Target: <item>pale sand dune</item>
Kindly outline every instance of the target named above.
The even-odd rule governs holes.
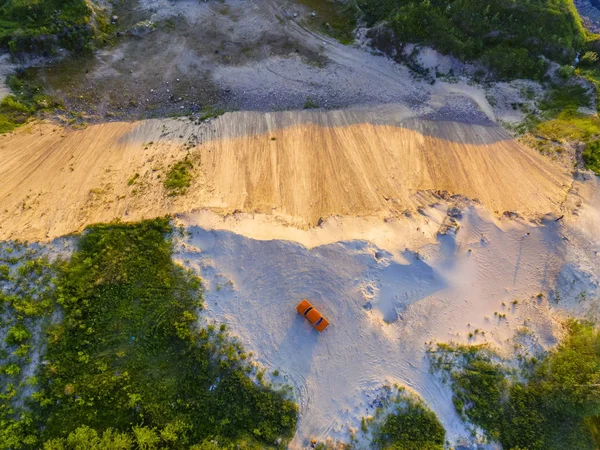
[[[203,279],[205,315],[218,324],[224,323],[265,370],[267,379],[291,385],[300,409],[298,429],[289,449],[305,449],[312,437],[321,442],[329,438],[349,442],[351,429],[360,430],[361,418],[375,413],[372,403],[384,383],[399,383],[417,392],[438,415],[444,426],[452,446],[475,441],[453,408],[451,391],[437,375],[430,374],[426,342],[488,343],[509,357],[514,353],[512,338],[516,331],[526,325],[538,350],[552,346],[561,334],[559,315],[548,300],[535,297],[540,290],[546,294],[563,263],[560,255],[566,244],[561,238],[561,225],[551,221],[545,226],[531,227],[522,221],[494,219],[483,207],[469,207],[461,212],[459,232],[436,236],[445,218],[442,206],[423,210],[429,224],[422,239],[432,238],[434,244],[416,240],[423,219],[406,220],[389,230],[391,238],[374,243],[366,232],[363,239],[335,241],[309,248],[290,240],[248,238],[248,227],[255,226],[255,220],[240,213],[236,233],[226,230],[228,223],[215,223],[207,230],[205,218],[192,214],[178,222],[188,231],[176,251],[176,259],[197,273]],[[308,298],[332,323],[323,334],[317,333],[294,309],[301,298]],[[294,231],[289,238],[296,240],[296,234],[311,234],[314,230]],[[476,329],[486,332],[471,339],[467,336]],[[507,313],[507,319],[498,319],[494,312]],[[278,377],[270,375],[276,369],[282,374]],[[370,441],[359,433],[359,441]],[[519,306],[510,306],[517,299]]]
[[[432,202],[434,192],[439,190],[476,199],[498,215],[510,209],[531,217],[559,211],[572,181],[565,171],[511,139],[498,127],[410,119],[402,109],[391,111],[388,106],[385,110],[357,110],[324,112],[244,113],[227,114],[208,124],[196,125],[186,120],[154,120],[132,123],[107,123],[80,130],[68,130],[46,123],[32,125],[0,138],[0,238],[45,239],[80,230],[88,224],[116,219],[133,220],[205,208],[223,214],[236,211],[285,215],[290,223],[301,228],[317,225],[320,219],[332,216],[393,216]],[[195,163],[193,184],[185,196],[167,197],[163,182],[168,165],[183,158],[189,151]],[[136,172],[140,176],[131,186],[127,182]]]

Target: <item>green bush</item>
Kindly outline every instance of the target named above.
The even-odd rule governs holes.
[[[28,72],[24,72],[21,76],[11,75],[8,79],[8,84],[14,94],[6,97],[0,102],[0,134],[11,131],[28,121],[30,117],[39,112],[49,108],[59,106],[57,102],[50,97],[42,94],[40,86],[30,81]]]
[[[18,324],[9,329],[7,336],[5,340],[8,345],[15,345],[20,344],[30,338],[31,334],[27,328],[22,324]]]
[[[500,78],[528,77],[540,79],[545,75],[546,63],[540,59],[541,55],[563,64],[570,64],[587,39],[578,14],[571,0],[531,0],[524,2],[513,0],[493,0],[485,2],[469,0],[357,0],[357,4],[370,25],[385,20],[401,41],[431,45],[444,53],[451,53],[465,60],[481,59],[491,67]]]
[[[58,47],[62,47],[76,51],[88,50],[95,32],[90,25],[90,21],[94,12],[90,4],[84,0],[3,0],[0,5],[0,47],[4,47],[12,52],[52,52]]]
[[[481,350],[466,350],[459,348],[440,347],[438,359],[433,362],[435,366],[450,373],[455,405],[458,412],[476,425],[484,429],[490,437],[500,442],[504,448],[512,449],[517,448],[533,450],[561,450],[565,448],[583,450],[596,448],[590,422],[600,414],[600,333],[591,324],[572,321],[569,325],[569,335],[559,346],[540,361],[534,360],[524,366],[520,377],[513,376],[508,368]]]
[[[445,430],[434,413],[421,402],[410,398],[404,398],[394,412],[388,415],[382,425],[376,428],[373,438],[374,448],[388,450],[443,450],[445,439]]]
[[[598,65],[599,60],[598,53],[592,51],[588,51],[586,52],[585,52],[580,61],[580,65],[584,67],[593,67],[597,65]]]
[[[565,81],[569,80],[573,75],[575,71],[575,70],[572,66],[568,65],[561,65],[557,71],[557,73],[558,77]]]
[[[191,171],[193,169],[193,165],[188,155],[183,160],[179,161],[172,166],[167,173],[164,185],[170,196],[180,195],[185,193],[190,185],[193,178]]]
[[[586,167],[593,171],[600,176],[600,140],[596,140],[587,144],[583,152],[582,156]]]
[[[40,391],[35,394],[37,416],[34,422],[42,440],[68,447],[71,436],[95,440],[109,429],[131,436],[140,448],[168,447],[180,449],[213,437],[225,444],[248,440],[260,442],[262,448],[268,448],[279,438],[289,438],[295,431],[297,408],[280,393],[256,384],[246,376],[247,364],[241,359],[242,349],[221,331],[211,327],[200,329],[196,312],[201,304],[201,282],[190,273],[172,262],[171,228],[168,219],[157,219],[136,224],[97,225],[89,228],[80,239],[77,251],[69,262],[61,265],[56,292],[57,300],[63,311],[63,321],[48,329],[46,360],[39,377]]]

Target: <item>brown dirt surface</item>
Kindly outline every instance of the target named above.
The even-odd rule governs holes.
[[[230,113],[199,125],[187,120],[152,120],[130,123],[119,122],[94,125],[82,130],[66,130],[49,123],[32,124],[0,138],[0,166],[4,177],[0,186],[0,239],[47,239],[78,231],[91,223],[116,219],[133,220],[206,208],[221,214],[240,211],[283,215],[293,225],[303,228],[317,225],[321,218],[332,216],[371,216],[390,217],[438,201],[440,196],[458,194],[478,201],[500,216],[505,211],[516,211],[527,218],[559,211],[571,184],[571,177],[561,168],[513,140],[499,127],[418,120],[405,117],[394,122],[377,118],[394,117],[389,111],[347,110],[324,112],[311,111],[279,113]],[[193,163],[191,186],[183,196],[169,196],[164,187],[164,179],[169,167],[187,155]]]

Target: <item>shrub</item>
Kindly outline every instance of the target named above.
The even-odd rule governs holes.
[[[313,99],[311,97],[307,97],[303,106],[304,109],[318,109],[319,107],[318,103]]]
[[[184,194],[189,186],[191,185],[192,177],[191,169],[193,169],[193,165],[188,155],[182,160],[177,162],[173,166],[167,173],[164,185],[168,192],[169,196]]]
[[[570,79],[573,75],[575,70],[572,66],[568,65],[561,65],[557,71],[557,73],[558,77],[566,81]]]
[[[18,324],[9,329],[7,336],[5,340],[8,345],[15,345],[20,344],[31,337],[31,334],[23,324]]]
[[[402,400],[394,412],[389,414],[381,426],[377,427],[374,433],[373,442],[378,449],[401,450],[443,450],[445,440],[445,430],[434,413],[430,410],[420,401],[408,397]]]
[[[584,53],[585,54],[581,57],[580,64],[581,66],[586,67],[592,67],[597,65],[599,60],[598,55],[596,52],[590,51],[588,51]]]
[[[545,74],[546,64],[540,56],[565,64],[571,63],[587,39],[579,16],[570,0],[533,0],[526,2],[495,0],[483,2],[456,0],[357,0],[357,4],[370,25],[385,20],[402,42],[422,43],[431,45],[444,53],[451,53],[465,60],[483,59],[501,78],[531,77],[539,79]]]
[[[457,348],[439,347],[437,354],[441,353],[434,366],[450,372],[456,410],[476,425],[482,427],[490,437],[499,441],[505,449],[526,448],[530,450],[595,449],[591,425],[600,412],[600,333],[591,324],[570,321],[568,337],[553,351],[540,361],[533,359],[522,367],[521,378],[512,377],[509,369],[501,363],[494,362],[489,354],[478,348]]]
[[[50,53],[60,47],[75,51],[84,51],[90,49],[91,42],[95,34],[107,31],[106,20],[98,20],[99,27],[91,27],[90,22],[93,15],[93,4],[82,0],[7,0],[0,3],[0,47],[4,47],[13,52],[33,52]],[[96,11],[98,19],[102,11]]]
[[[600,176],[600,140],[596,140],[587,144],[582,154],[583,160],[587,168],[593,171]]]
[[[41,369],[36,424],[44,441],[51,441],[71,433],[90,435],[90,430],[80,428],[85,425],[100,433],[111,428],[132,435],[137,448],[183,448],[215,436],[226,445],[251,438],[266,449],[279,438],[290,438],[294,431],[297,415],[296,406],[279,393],[255,384],[245,373],[247,366],[239,356],[243,350],[214,328],[198,328],[196,312],[201,300],[201,282],[189,272],[172,262],[172,229],[167,218],[136,223],[91,226],[80,239],[77,250],[70,261],[62,265],[57,283],[57,300],[63,310],[63,321],[50,328],[45,359],[49,362]]]

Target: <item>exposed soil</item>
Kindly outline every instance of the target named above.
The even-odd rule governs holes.
[[[37,69],[35,76],[43,79],[48,92],[58,97],[83,122],[199,114],[203,108],[216,105],[227,110],[251,110],[264,111],[302,109],[308,105],[329,109],[361,105],[402,104],[427,117],[481,123],[491,118],[467,99],[452,97],[458,92],[442,82],[432,86],[427,80],[416,79],[409,69],[381,56],[365,51],[363,46],[344,46],[334,39],[317,34],[306,27],[306,20],[312,16],[309,10],[289,2],[281,4],[274,0],[238,0],[199,2],[195,0],[143,0],[124,10],[117,6],[119,36],[112,47],[105,48],[94,56],[54,61]],[[440,56],[432,53],[430,60]]]
[[[0,138],[4,176],[0,191],[0,238],[45,239],[80,230],[88,224],[117,218],[133,220],[205,208],[224,214],[239,211],[280,214],[288,217],[288,222],[300,227],[315,226],[328,216],[397,216],[455,194],[476,199],[498,215],[510,210],[529,217],[559,213],[572,182],[568,174],[533,151],[517,143],[498,127],[411,119],[405,109],[384,108],[325,112],[245,113],[227,114],[211,122],[197,125],[187,120],[154,120],[136,123],[108,123],[70,131],[45,123],[32,125]],[[185,195],[170,198],[162,185],[168,167],[189,154],[194,165],[193,182]]]

